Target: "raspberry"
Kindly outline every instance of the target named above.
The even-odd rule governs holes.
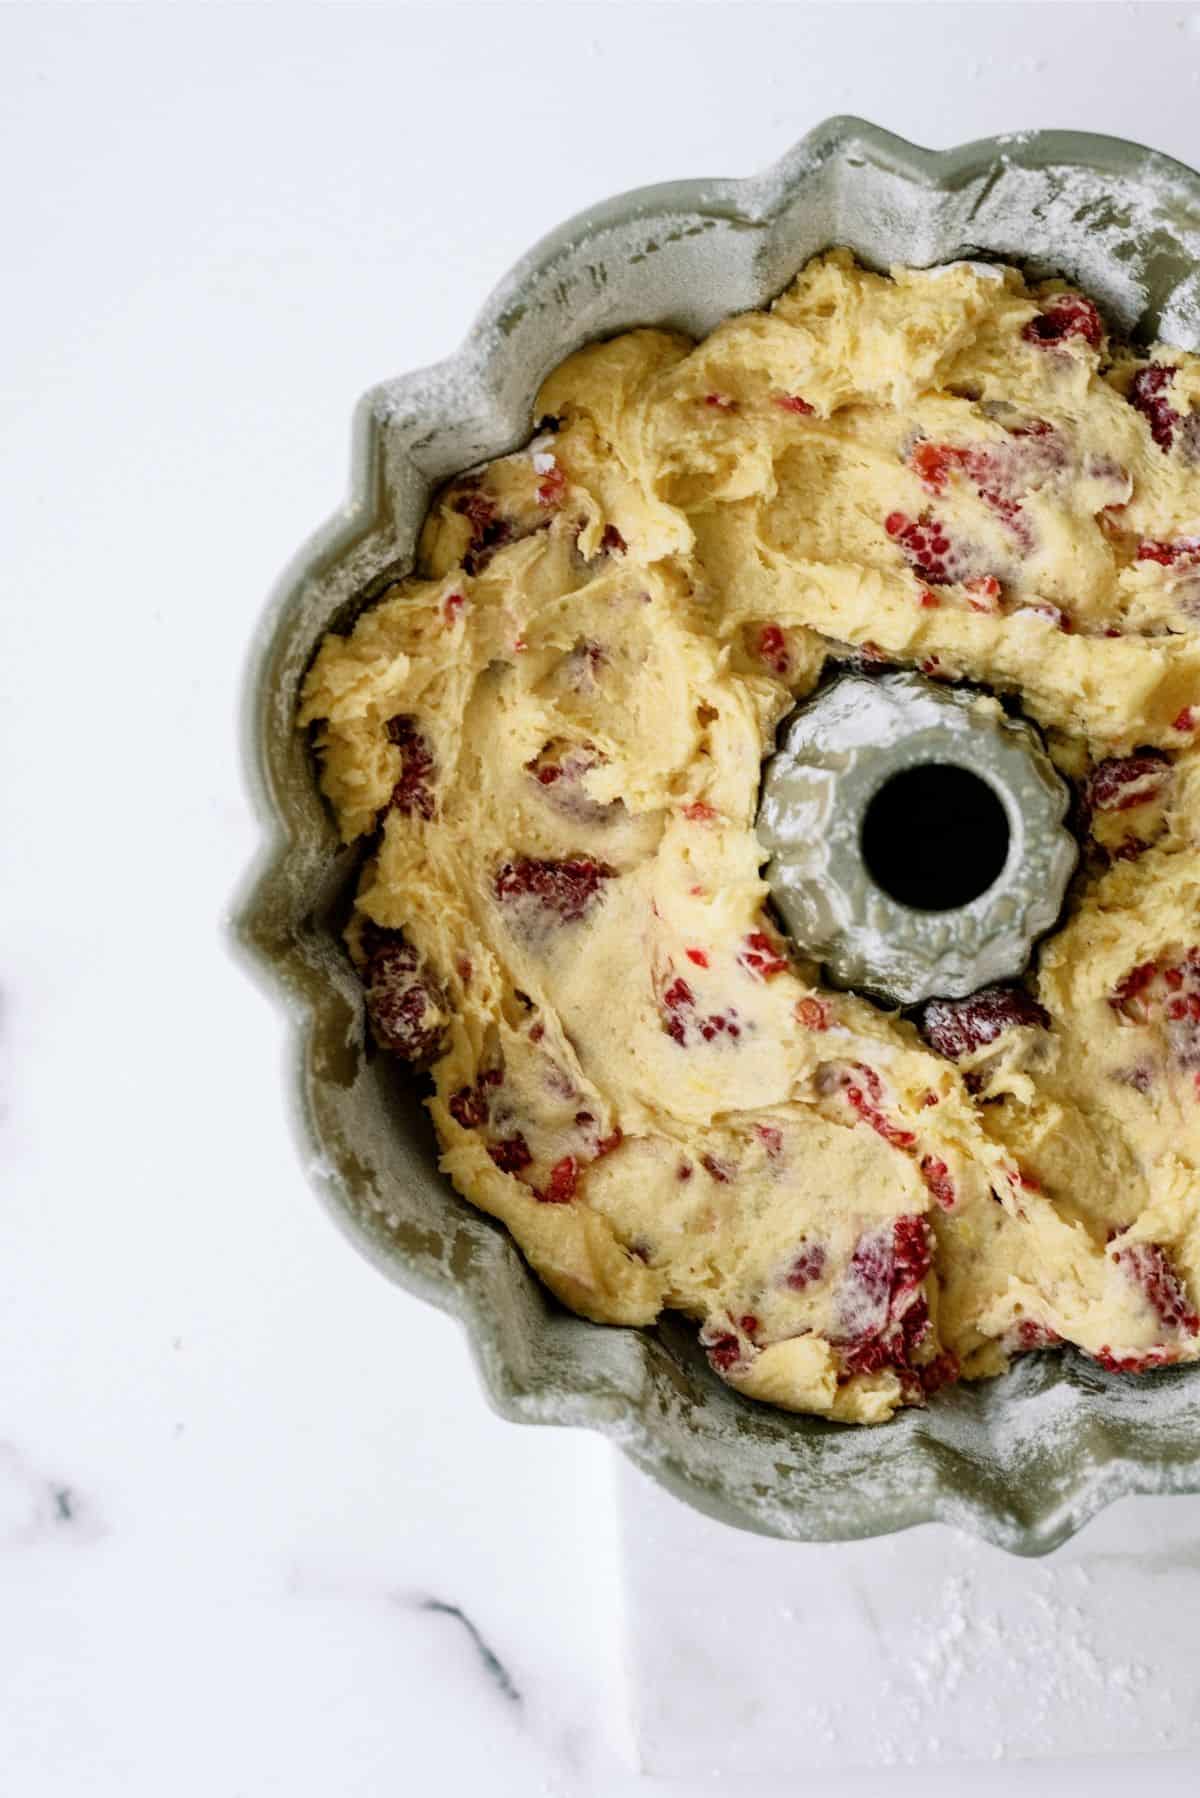
[[[1195,707],[1189,705],[1184,707],[1172,721],[1172,728],[1176,731],[1182,733],[1189,733],[1195,730],[1200,722],[1200,711]]]
[[[682,809],[683,816],[693,822],[709,822],[717,817],[716,809],[706,802],[698,800],[684,805]]]
[[[737,409],[737,401],[731,396],[716,392],[710,392],[704,396],[704,403],[710,407],[722,411],[731,411]]]
[[[961,1370],[959,1359],[953,1351],[943,1350],[930,1361],[920,1366],[917,1370],[922,1389],[929,1396],[959,1380]]]
[[[782,1130],[776,1126],[758,1123],[754,1127],[755,1133],[763,1143],[767,1154],[770,1159],[777,1159],[782,1152],[783,1139]]]
[[[568,1203],[575,1197],[579,1175],[579,1166],[575,1157],[568,1155],[555,1163],[551,1170],[548,1185],[536,1194],[542,1202],[555,1204]]]
[[[1129,387],[1128,400],[1147,420],[1155,443],[1165,452],[1171,449],[1176,430],[1182,421],[1181,416],[1167,401],[1165,394],[1177,370],[1174,365],[1150,364],[1137,371]]]
[[[601,550],[608,554],[627,554],[627,544],[622,534],[612,523],[606,525],[601,537],[600,546]]]
[[[740,966],[757,979],[767,980],[789,969],[788,958],[779,954],[776,946],[763,931],[755,931],[747,935],[737,958]]]
[[[558,861],[522,857],[503,865],[494,878],[496,898],[507,905],[529,900],[564,924],[581,920],[601,894],[603,882],[615,876],[616,870],[605,864],[581,857]]]
[[[874,1070],[865,1064],[853,1064],[860,1078],[861,1085],[848,1076],[845,1088],[847,1100],[860,1117],[895,1148],[909,1148],[915,1143],[916,1137],[913,1132],[901,1129],[892,1124],[880,1108],[882,1085]]]
[[[925,1006],[921,1020],[921,1028],[928,1042],[941,1055],[955,1061],[994,1041],[1007,1029],[1019,1026],[1051,1027],[1050,1014],[1019,987],[995,986],[960,1000],[931,1000]]]
[[[370,955],[364,974],[366,1006],[374,1037],[381,1048],[416,1067],[424,1067],[437,1058],[443,1047],[446,1018],[443,995],[424,970],[416,951],[409,943],[387,943]]]
[[[930,1329],[928,1313],[921,1286],[931,1267],[930,1233],[925,1219],[916,1214],[906,1214],[859,1236],[839,1299],[838,1325],[842,1334],[834,1340],[846,1346],[842,1358],[844,1375],[909,1364],[912,1351],[924,1341]]]
[[[1058,1345],[1062,1339],[1055,1331],[1046,1324],[1030,1318],[1021,1318],[1004,1340],[1004,1347],[1011,1353],[1038,1351]]]
[[[513,533],[511,524],[499,517],[495,501],[481,490],[479,477],[468,477],[459,485],[459,491],[450,501],[451,510],[467,518],[471,528],[471,535],[461,561],[464,571],[471,577],[481,573],[497,550],[512,540]]]
[[[1107,758],[1097,765],[1084,785],[1082,799],[1085,815],[1089,816],[1094,812],[1114,813],[1131,809],[1158,797],[1170,771],[1170,760],[1159,750],[1147,749],[1126,757]]]
[[[567,481],[565,474],[561,468],[555,465],[547,471],[537,487],[536,496],[539,505],[548,508],[559,506],[566,491]]]
[[[918,1214],[902,1214],[895,1219],[893,1224],[894,1270],[892,1291],[894,1296],[918,1286],[929,1273],[932,1262],[929,1227],[925,1219]]]
[[[964,583],[969,596],[969,603],[973,611],[996,614],[1000,609],[1001,584],[995,576],[986,575],[976,577]]]
[[[819,1243],[805,1242],[793,1259],[785,1276],[784,1284],[791,1290],[800,1291],[820,1280],[824,1272],[827,1260],[825,1248]]]
[[[477,1127],[486,1121],[488,1110],[486,1096],[476,1088],[466,1086],[457,1090],[448,1100],[448,1108],[452,1116],[459,1125],[465,1129]]]
[[[389,740],[400,750],[401,772],[391,794],[389,806],[407,816],[418,815],[427,821],[434,816],[434,800],[428,784],[434,774],[435,764],[427,739],[417,728],[412,716],[398,715],[388,720],[385,728]]]
[[[686,981],[677,975],[661,993],[660,1004],[664,1014],[663,1028],[668,1035],[683,1048],[692,1044],[697,1036],[709,1043],[721,1034],[727,1034],[732,1041],[740,1038],[741,1028],[737,1012],[732,1008],[723,1013],[704,1015],[697,1013],[695,995]]]
[[[949,1175],[947,1164],[932,1154],[927,1154],[922,1159],[919,1165],[922,1178],[935,1201],[947,1211],[954,1209],[957,1197],[954,1184]]]
[[[708,954],[699,948],[690,947],[685,950],[688,959],[695,965],[707,969],[710,964]]]
[[[805,416],[811,416],[814,412],[814,407],[800,396],[783,393],[772,394],[772,403],[781,410]]]
[[[1151,959],[1135,966],[1119,981],[1107,1000],[1111,1008],[1133,1021],[1145,1021],[1143,995],[1153,983],[1158,973],[1157,963]]]
[[[455,1119],[463,1128],[474,1128],[486,1122],[490,1113],[489,1089],[502,1084],[502,1072],[498,1067],[480,1072],[473,1086],[464,1086],[454,1093],[448,1102],[448,1108]]]
[[[1128,1374],[1140,1374],[1169,1365],[1177,1358],[1176,1351],[1165,1349],[1154,1349],[1143,1355],[1117,1356],[1108,1345],[1103,1345],[1092,1358],[1107,1371]]]
[[[494,1163],[503,1173],[518,1174],[532,1163],[533,1158],[524,1136],[519,1132],[510,1137],[488,1144],[487,1153]]]
[[[1186,1288],[1163,1248],[1159,1244],[1148,1242],[1135,1242],[1113,1251],[1113,1259],[1134,1283],[1141,1287],[1149,1303],[1167,1327],[1193,1335],[1200,1333],[1200,1315],[1189,1299]]]
[[[462,594],[455,592],[446,597],[443,603],[443,613],[447,626],[452,625],[465,608],[467,602]]]
[[[779,676],[785,676],[790,670],[790,659],[786,637],[781,627],[773,623],[762,627],[759,633],[757,647],[759,657]]]
[[[969,572],[968,560],[961,550],[953,545],[944,525],[926,510],[916,521],[903,512],[894,511],[885,518],[885,529],[901,549],[917,577],[930,585],[950,585],[962,580]]]
[[[860,1235],[855,1245],[839,1301],[838,1321],[843,1341],[854,1342],[878,1335],[887,1324],[894,1265],[893,1239],[891,1227],[883,1226]]]
[[[736,1173],[736,1166],[727,1160],[706,1153],[699,1158],[701,1164],[715,1182],[726,1185],[732,1181]]]
[[[1099,313],[1091,301],[1078,294],[1063,293],[1055,295],[1046,301],[1040,314],[1029,321],[1022,330],[1022,337],[1027,341],[1046,346],[1057,345],[1074,336],[1082,337],[1093,349],[1100,349],[1105,331]]]
[[[1139,543],[1136,558],[1140,561],[1150,561],[1167,567],[1176,566],[1190,567],[1200,563],[1200,537],[1188,537],[1173,541],[1144,540]]]
[[[714,1368],[723,1373],[730,1371],[741,1359],[741,1344],[737,1335],[730,1333],[722,1333],[705,1341],[702,1333],[701,1341]]]
[[[832,1020],[832,1009],[826,1001],[809,996],[798,1001],[794,1009],[794,1014],[797,1020],[804,1028],[815,1031],[824,1031],[828,1029]]]

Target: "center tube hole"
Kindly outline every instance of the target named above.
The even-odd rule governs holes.
[[[938,912],[962,907],[986,891],[1003,871],[1009,852],[1010,830],[1005,808],[990,784],[964,767],[942,763],[931,763],[906,770],[889,779],[869,803],[862,830],[861,845],[866,866],[877,885],[895,901],[917,910]]]

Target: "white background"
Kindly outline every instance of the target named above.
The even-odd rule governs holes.
[[[620,1566],[610,1451],[577,1433],[518,1430],[490,1417],[456,1327],[380,1280],[337,1235],[304,1185],[282,1117],[281,1018],[227,955],[221,925],[256,838],[241,784],[234,723],[246,639],[279,568],[344,494],[351,402],[368,384],[451,351],[491,286],[525,247],[564,216],[620,188],[676,176],[754,172],[827,114],[851,110],[932,146],[1023,126],[1074,126],[1126,135],[1200,163],[1200,18],[1176,5],[495,6],[478,8],[0,6],[0,551],[7,639],[1,663],[0,976],[0,1784],[15,1798],[363,1798],[385,1793],[597,1795],[696,1791],[636,1775],[619,1640]],[[1199,1760],[1167,1755],[1153,1767],[1104,1763],[712,1782],[714,1791],[890,1792],[1111,1791],[1150,1777],[1160,1798],[1194,1790]],[[683,1689],[697,1714],[735,1660],[700,1551],[687,1571],[696,1639],[712,1636]],[[466,1609],[521,1693],[505,1698],[456,1619],[421,1607],[428,1597]],[[1107,1542],[1155,1534],[1149,1501],[1106,1519]],[[1200,1537],[1200,1504],[1169,1507],[1183,1565]],[[803,1558],[839,1550],[777,1549],[778,1578],[803,1581]],[[822,1636],[793,1635],[797,1693]],[[727,1745],[726,1764],[754,1769],[753,1734]],[[1165,1561],[1164,1610],[1191,1598]],[[739,1577],[730,1532],[720,1532],[725,1578]],[[952,1552],[950,1537],[924,1530],[921,1553]]]

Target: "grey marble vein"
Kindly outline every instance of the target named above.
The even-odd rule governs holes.
[[[478,1628],[459,1606],[433,1597],[418,1600],[418,1608],[425,1612],[452,1618],[463,1626],[485,1671],[503,1697],[510,1703],[520,1706],[523,1702],[522,1695],[508,1669],[483,1637]]]

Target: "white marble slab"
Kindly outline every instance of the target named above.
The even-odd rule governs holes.
[[[784,1775],[799,1771],[1190,1749],[1200,1745],[1200,1498],[1119,1503],[1051,1558],[1023,1561],[939,1525],[874,1541],[829,1545],[788,1545],[737,1532],[685,1510],[629,1466],[619,1478],[636,1739],[647,1771],[674,1776]]]

